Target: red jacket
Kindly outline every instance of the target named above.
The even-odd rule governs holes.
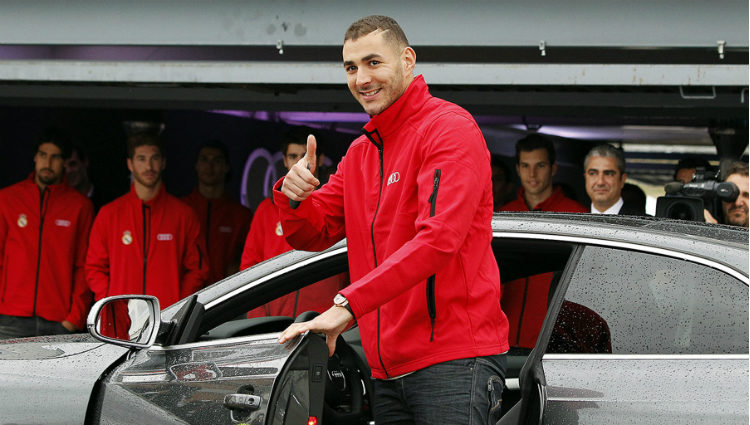
[[[535,344],[542,326],[547,309],[550,285],[553,277],[551,272],[503,282],[502,298],[501,303],[510,323],[509,342],[512,347],[533,348]],[[561,189],[556,187],[550,197],[536,206],[535,211],[569,212],[576,213],[588,213],[588,209],[577,202],[563,195]],[[517,198],[502,207],[500,211],[530,211],[524,199],[524,189],[520,187]]]
[[[156,197],[147,202],[142,202],[137,196],[133,185],[129,193],[102,207],[92,227],[86,263],[86,278],[97,300],[111,295],[134,294],[146,294],[155,296],[159,299],[162,309],[202,288],[208,274],[208,265],[205,259],[204,241],[200,236],[200,225],[194,211],[186,204],[167,193],[163,184]]]
[[[560,187],[556,187],[548,198],[535,207],[534,211],[566,212],[573,213],[588,213],[590,210],[574,200],[564,196]],[[512,201],[502,206],[501,211],[531,211],[526,203],[524,196],[524,187],[518,188],[518,196]]]
[[[48,186],[42,195],[32,175],[29,179],[0,190],[0,314],[27,317],[36,316],[52,321],[60,322],[67,320],[79,328],[83,328],[92,297],[85,282],[84,268],[88,237],[93,217],[93,206],[89,200],[65,183]]]
[[[399,99],[365,125],[366,134],[353,142],[330,180],[293,211],[288,205],[288,199],[279,190],[282,180],[275,185],[274,197],[287,239],[297,249],[322,250],[346,236],[348,244],[351,284],[341,292],[348,300],[360,327],[364,349],[374,377],[383,378],[396,376],[449,360],[502,353],[507,350],[507,320],[500,307],[500,280],[497,264],[491,248],[492,189],[489,152],[481,132],[471,115],[458,106],[431,96],[423,78],[418,76]]]
[[[268,259],[293,249],[286,240],[284,236],[278,214],[277,209],[272,202],[271,198],[265,198],[258,206],[252,220],[249,231],[246,238],[241,260],[241,270],[242,270]]]
[[[210,269],[208,283],[214,283],[226,277],[230,265],[236,268],[242,251],[243,241],[249,230],[252,216],[251,211],[239,203],[225,196],[217,199],[207,199],[196,190],[182,200],[193,208],[198,216],[206,248]]]
[[[259,205],[253,218],[250,231],[247,236],[242,256],[241,270],[293,249],[285,239],[279,218],[277,209],[270,198],[266,198]],[[274,300],[248,313],[247,317],[282,316],[296,317],[300,313],[307,311],[315,311],[322,313],[332,305],[332,301],[336,294],[348,284],[348,274],[344,273],[333,277],[325,279],[317,283]]]

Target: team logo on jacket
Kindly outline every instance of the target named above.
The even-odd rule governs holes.
[[[281,224],[281,222],[278,222],[275,231],[276,235],[280,237],[283,236],[283,230]]]
[[[123,232],[123,234],[121,240],[124,245],[130,245],[133,241],[132,235],[130,231],[128,230],[127,230]]]
[[[400,179],[400,173],[398,172],[393,172],[389,177],[387,182],[387,186],[392,185],[390,184],[397,183]]]
[[[173,240],[173,235],[170,233],[159,233],[161,234],[157,234],[157,240],[160,241],[169,241]]]
[[[55,222],[56,225],[60,227],[70,227],[71,225],[71,221],[62,219],[56,219]]]
[[[17,225],[22,228],[26,227],[28,224],[27,216],[24,214],[20,214],[17,220]]]

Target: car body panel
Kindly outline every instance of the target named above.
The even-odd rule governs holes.
[[[2,394],[0,398],[0,423],[5,424],[17,423],[80,424],[84,422],[88,404],[95,384],[105,370],[122,357],[128,350],[122,347],[101,343],[85,333],[76,335],[20,339],[6,341],[0,345],[0,383]]]
[[[717,356],[597,356],[546,354],[542,361],[546,383],[546,401],[543,424],[598,424],[615,422],[620,424],[655,425],[684,422],[688,417],[691,424],[707,424],[723,425],[748,423],[748,356],[737,355]]]

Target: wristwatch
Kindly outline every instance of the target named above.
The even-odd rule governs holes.
[[[354,314],[351,308],[347,299],[341,294],[337,294],[334,298],[333,301],[335,306],[344,308],[348,310],[350,314],[354,317]]]

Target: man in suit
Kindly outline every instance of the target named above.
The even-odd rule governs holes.
[[[621,193],[628,175],[625,172],[625,159],[622,151],[608,144],[602,144],[591,149],[584,159],[584,174],[586,191],[591,200],[590,212],[596,214],[637,215],[645,215],[643,208],[625,203]]]

